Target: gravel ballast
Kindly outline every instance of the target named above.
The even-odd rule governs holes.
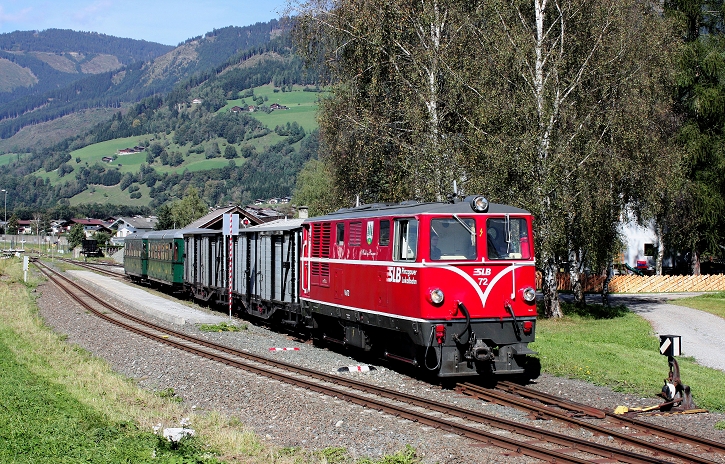
[[[245,372],[171,348],[124,331],[80,309],[51,284],[43,284],[38,289],[40,314],[55,331],[68,337],[66,342],[78,345],[106,360],[118,372],[136,380],[140,387],[155,391],[171,389],[184,400],[185,406],[198,412],[216,410],[227,416],[238,418],[242,424],[256,432],[262,440],[279,447],[302,447],[315,450],[331,447],[344,447],[355,457],[376,458],[413,446],[424,463],[535,462],[530,458],[510,455],[502,450],[480,446],[468,439],[348,403],[341,400]],[[172,328],[237,348],[329,373],[336,372],[340,367],[361,364],[343,353],[321,348],[247,322],[248,330],[239,332],[203,333],[195,325],[187,324]],[[365,373],[342,373],[338,375],[365,380],[387,387],[482,411],[548,429],[560,427],[550,422],[529,420],[523,412],[472,399],[424,381],[417,380],[377,364],[375,370]],[[638,398],[580,381],[553,377],[543,374],[531,387],[602,408],[612,409],[618,405],[645,406],[656,404],[657,398]],[[716,423],[725,419],[720,413],[671,416],[657,416],[647,419],[675,430],[682,430],[725,443],[725,432],[713,429]],[[140,317],[149,317],[111,299],[112,303]],[[297,347],[300,351],[270,351],[270,348],[286,348]],[[663,362],[663,375],[668,367]]]

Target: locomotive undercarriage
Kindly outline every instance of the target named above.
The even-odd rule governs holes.
[[[441,377],[484,375],[492,376],[527,373],[526,355],[537,354],[528,348],[528,343],[533,342],[535,319],[481,319],[469,321],[415,321],[314,303],[305,308],[314,321],[314,328],[317,337],[330,342],[376,352],[387,358],[423,368]],[[529,334],[523,334],[523,325],[527,320],[533,324]]]

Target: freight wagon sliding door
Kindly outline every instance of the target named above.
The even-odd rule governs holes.
[[[299,234],[292,231],[279,235],[259,235],[257,245],[257,262],[259,267],[257,275],[257,283],[259,298],[269,301],[292,303],[298,302],[299,290],[296,284],[299,271],[297,256],[297,251],[301,239]]]
[[[226,236],[220,235],[210,240],[209,247],[209,251],[210,255],[207,262],[210,268],[208,272],[209,278],[208,285],[217,289],[226,288],[226,263],[225,263],[227,255],[225,244]]]
[[[257,286],[259,294],[259,298],[263,300],[270,300],[274,299],[274,274],[275,266],[273,261],[275,254],[273,236],[267,235],[260,235],[258,238],[257,260],[259,267],[257,275]]]
[[[197,239],[193,236],[187,236],[184,238],[185,242],[186,256],[184,270],[184,281],[188,284],[194,285],[198,282],[196,274],[197,272],[198,252]]]
[[[247,292],[250,298],[258,300],[259,298],[259,287],[258,283],[260,279],[259,274],[259,266],[258,249],[259,235],[255,233],[253,234],[246,234],[248,243],[246,248],[249,254],[248,259],[248,268],[245,273],[245,281],[247,284]]]

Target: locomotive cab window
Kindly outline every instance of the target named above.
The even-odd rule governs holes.
[[[465,218],[455,216],[448,218],[432,219],[430,227],[430,242],[429,255],[431,260],[473,260],[477,258],[476,237],[476,223],[474,218]]]
[[[500,218],[489,218],[486,223],[487,256],[491,260],[507,260],[530,259],[531,255],[530,249],[530,242],[528,234],[528,224],[525,218],[510,218],[508,216]]]
[[[390,221],[386,220],[381,220],[379,224],[379,230],[380,228],[379,237],[379,246],[388,246],[390,237]]]
[[[337,223],[336,234],[336,241],[337,245],[344,245],[345,229],[345,224],[343,223]]]
[[[415,219],[401,219],[395,221],[395,231],[396,235],[394,247],[394,259],[397,261],[414,261],[416,258],[416,254],[418,238],[418,221]]]

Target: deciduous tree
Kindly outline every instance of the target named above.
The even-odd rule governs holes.
[[[83,240],[85,239],[85,234],[83,225],[76,223],[70,228],[68,235],[68,242],[71,249],[81,245]]]
[[[342,198],[350,202],[357,192],[363,201],[442,198],[454,179],[468,192],[484,192],[494,200],[524,207],[534,213],[538,263],[543,273],[547,317],[560,317],[555,275],[571,248],[573,261],[606,262],[615,251],[616,225],[624,205],[637,202],[660,161],[670,128],[668,90],[674,37],[656,4],[631,0],[494,0],[480,4],[450,0],[378,2],[307,2],[300,12],[296,38],[308,61],[326,62],[334,86],[329,98],[321,103],[320,122],[322,149]]]

